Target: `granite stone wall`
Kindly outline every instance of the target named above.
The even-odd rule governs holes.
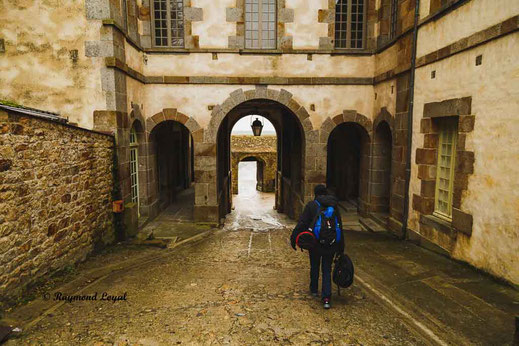
[[[108,135],[16,112],[0,110],[0,305],[19,296],[24,287],[57,271],[84,259],[96,247],[113,242],[115,237],[112,218],[112,194],[113,137]]]

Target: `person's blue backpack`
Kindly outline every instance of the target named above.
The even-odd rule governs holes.
[[[337,243],[341,240],[341,231],[340,226],[338,220],[337,213],[335,208],[331,206],[324,207],[316,200],[315,202],[318,204],[319,208],[317,215],[311,227],[311,229],[318,243],[325,247],[330,247]]]

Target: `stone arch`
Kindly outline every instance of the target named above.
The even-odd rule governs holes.
[[[154,128],[159,124],[165,121],[174,121],[178,122],[186,127],[189,131],[193,137],[194,142],[201,142],[203,138],[203,129],[193,117],[190,117],[180,112],[175,108],[166,108],[161,111],[155,114],[151,117],[146,120],[146,131],[148,134],[148,138]]]
[[[145,123],[146,134],[146,138],[148,142],[148,158],[147,162],[148,170],[147,178],[148,184],[148,204],[149,214],[153,216],[157,215],[161,211],[160,201],[161,197],[159,185],[159,172],[157,168],[158,163],[157,159],[158,151],[153,136],[158,126],[166,122],[175,122],[182,125],[186,129],[190,136],[187,140],[186,144],[189,149],[186,155],[188,156],[186,166],[187,172],[185,182],[189,185],[193,176],[196,176],[196,167],[194,167],[192,156],[197,147],[197,143],[201,142],[203,138],[203,130],[195,119],[186,115],[175,108],[166,108],[161,111],[148,118]]]
[[[374,132],[380,123],[384,121],[388,124],[390,129],[392,133],[394,129],[394,118],[391,114],[387,109],[386,107],[382,107],[379,113],[373,122],[373,132]]]
[[[136,121],[140,122],[140,126],[141,124],[143,131],[145,128],[145,123],[146,123],[141,111],[140,106],[137,104],[132,103],[131,108],[133,109],[132,110],[129,115],[128,120],[129,118],[129,129],[131,129]]]
[[[364,128],[371,139],[373,125],[371,120],[365,116],[353,110],[344,110],[342,114],[337,115],[332,118],[328,117],[321,126],[320,133],[320,142],[326,144],[331,133],[338,125],[349,122],[358,124]]]
[[[358,187],[359,191],[358,200],[358,210],[364,215],[368,209],[368,179],[364,178],[368,172],[369,167],[370,144],[373,131],[373,125],[371,120],[365,116],[356,112],[355,110],[346,110],[341,114],[337,115],[332,118],[328,117],[321,126],[320,133],[320,150],[322,150],[321,163],[320,168],[322,176],[325,177],[325,181],[329,181],[328,172],[329,168],[328,157],[330,154],[328,146],[332,132],[340,125],[350,123],[358,127],[364,134],[360,133],[361,137],[360,145],[363,149],[359,152],[361,156],[359,160],[359,176]]]
[[[204,137],[204,143],[212,143],[216,144],[218,130],[223,120],[230,111],[237,106],[247,101],[264,99],[277,102],[291,110],[298,118],[303,128],[306,142],[317,142],[317,132],[312,137],[312,132],[314,131],[312,123],[310,119],[310,115],[305,108],[293,98],[293,94],[284,89],[279,90],[270,89],[261,86],[254,89],[245,91],[241,88],[233,91],[227,99],[220,105],[216,105],[213,109],[211,114],[211,118]]]
[[[270,89],[265,86],[258,86],[253,89],[245,91],[241,88],[233,91],[227,99],[221,104],[214,106],[209,123],[203,132],[203,143],[199,143],[200,149],[196,151],[195,160],[195,166],[200,168],[200,173],[195,179],[195,219],[205,219],[220,220],[220,216],[228,212],[229,203],[223,205],[220,201],[229,197],[220,198],[217,167],[218,135],[222,124],[228,115],[237,107],[248,101],[259,100],[276,102],[294,114],[294,121],[298,122],[301,128],[302,149],[300,192],[302,202],[312,199],[310,191],[314,190],[310,184],[316,172],[315,159],[317,155],[312,146],[319,143],[319,131],[314,129],[306,108],[296,101],[291,93],[284,89],[278,90]],[[322,179],[318,179],[320,184]]]
[[[238,174],[239,168],[238,170],[239,163],[248,158],[252,158],[261,163],[262,165],[258,164],[258,169],[262,168],[264,172],[258,173],[258,183],[260,187],[260,191],[265,192],[273,192],[275,185],[274,181],[275,179],[275,171],[270,174],[271,176],[265,172],[267,165],[271,167],[275,167],[277,162],[277,152],[271,153],[232,153],[231,155],[232,185],[232,193],[237,194],[239,190],[238,187],[238,182],[239,178]],[[261,182],[259,176],[259,175],[261,175]]]

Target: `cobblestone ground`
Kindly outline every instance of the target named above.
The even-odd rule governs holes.
[[[341,297],[334,297],[332,310],[324,310],[319,300],[308,295],[307,255],[290,249],[287,244],[288,229],[257,232],[238,230],[223,232],[192,245],[180,248],[169,256],[146,267],[130,270],[121,275],[109,277],[83,293],[106,292],[113,295],[127,294],[127,300],[113,303],[101,301],[67,303],[17,338],[6,344],[53,344],[60,345],[83,344],[101,345],[106,344],[174,344],[178,343],[197,344],[313,344],[421,344],[394,314],[368,298],[358,286],[343,291]]]
[[[319,299],[309,295],[309,266],[307,253],[292,251],[287,240],[294,223],[272,209],[274,195],[256,193],[253,181],[243,185],[243,193],[233,199],[237,209],[228,217],[225,228],[202,240],[178,247],[159,260],[112,274],[85,290],[83,294],[98,294],[98,300],[67,303],[53,311],[32,327],[9,341],[7,345],[36,344],[71,345],[76,344],[107,345],[229,344],[348,344],[359,345],[410,344],[414,345],[424,343],[419,336],[415,336],[395,313],[374,301],[356,284],[333,298],[332,310],[324,310]],[[148,257],[167,250],[123,247],[113,253],[97,256],[84,264],[84,270],[118,262],[117,252],[121,251],[125,259],[141,255],[140,251],[146,251]],[[127,301],[98,301],[102,292],[117,296],[126,294]],[[244,174],[242,180],[253,179],[253,174]]]

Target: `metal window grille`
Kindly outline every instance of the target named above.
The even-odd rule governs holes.
[[[156,46],[167,47],[184,47],[184,9],[183,0],[154,0],[153,3],[154,27],[154,41]]]
[[[365,16],[365,0],[336,0],[335,36],[335,48],[345,48],[362,49],[364,46],[364,38],[365,32],[364,28]]]
[[[131,200],[139,206],[138,171],[138,147],[137,136],[136,132],[134,128],[130,132],[130,169],[131,191]]]
[[[440,130],[438,154],[435,201],[435,215],[447,219],[451,219],[452,215],[452,203],[454,176],[454,168],[457,137],[457,119],[444,119],[440,124]]]
[[[391,5],[391,19],[390,34],[390,38],[394,38],[396,35],[397,26],[398,10],[398,0],[392,0]]]
[[[246,0],[245,5],[245,47],[251,49],[276,49],[276,35],[277,7],[276,0]]]

